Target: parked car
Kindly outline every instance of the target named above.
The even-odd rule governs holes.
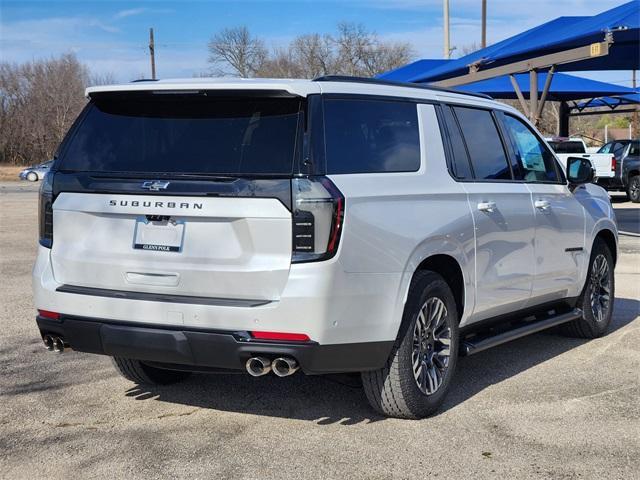
[[[591,163],[595,169],[595,174],[596,178],[612,178],[615,174],[616,159],[613,154],[609,152],[587,153],[588,149],[583,139],[579,137],[553,137],[546,139],[564,168],[566,168],[568,158],[577,157],[587,158]]]
[[[194,371],[244,370],[252,376],[359,372],[370,404],[383,415],[418,419],[437,411],[452,383],[458,358],[556,325],[568,334],[591,339],[605,334],[610,324],[614,297],[614,268],[617,256],[617,228],[607,192],[592,183],[593,170],[587,158],[569,158],[566,176],[540,134],[516,109],[485,97],[414,85],[344,77],[323,77],[315,80],[205,79],[150,81],[88,88],[89,103],[59,149],[59,156],[41,188],[39,249],[32,276],[38,324],[46,348],[55,351],[73,350],[108,355],[122,376],[136,383],[161,384],[178,382]]]
[[[52,165],[53,161],[48,161],[43,163],[25,168],[19,174],[19,179],[35,182],[43,179],[50,169]]]
[[[632,202],[636,203],[640,203],[640,140],[618,140],[607,143],[600,150],[601,153],[608,154],[613,154],[616,160],[614,177],[609,178],[598,178],[597,183],[604,188],[611,191],[624,191]]]

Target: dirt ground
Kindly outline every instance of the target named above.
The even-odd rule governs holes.
[[[19,166],[3,164],[0,164],[0,182],[13,181],[18,181],[20,180],[18,176],[20,171],[24,169],[24,166]]]

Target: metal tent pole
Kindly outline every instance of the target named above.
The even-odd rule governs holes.
[[[530,77],[530,101],[529,118],[532,123],[537,124],[538,100],[538,75],[536,70],[533,69],[529,71]]]

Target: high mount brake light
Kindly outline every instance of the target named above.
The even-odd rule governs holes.
[[[325,260],[332,258],[337,251],[341,234],[345,208],[345,201],[344,197],[335,185],[327,177],[307,177],[292,179],[293,203],[293,224],[292,263],[298,263]]]

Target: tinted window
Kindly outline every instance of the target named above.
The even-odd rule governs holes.
[[[85,118],[78,128],[61,160],[61,168],[65,170],[110,172],[151,172],[225,174],[291,174],[294,156],[300,99],[273,99],[164,95],[148,95],[143,97],[107,97],[93,101]]]
[[[327,172],[334,174],[415,171],[420,168],[420,151],[418,121],[416,103],[402,102],[335,99],[327,99],[324,105]]]
[[[558,177],[555,164],[555,158],[552,152],[548,150],[541,140],[537,137],[527,125],[520,120],[509,115],[504,115],[504,121],[512,144],[513,150],[523,174],[522,179],[528,182],[554,182],[558,181]]]
[[[453,107],[461,128],[471,160],[476,179],[505,180],[512,178],[504,148],[491,112],[484,110],[469,108]]]
[[[550,141],[549,144],[554,151],[559,154],[565,154],[576,153],[580,154],[585,153],[584,143],[577,141]]]
[[[610,153],[611,147],[612,147],[612,143],[607,143],[600,148],[597,153]]]
[[[626,144],[624,143],[616,142],[612,144],[611,149],[609,153],[611,153],[617,158],[619,158],[623,153],[626,146]]]
[[[472,179],[473,175],[470,168],[469,160],[466,148],[456,120],[450,107],[444,106],[442,110],[443,114],[443,118],[449,138],[452,150],[454,175],[458,178],[463,179]]]
[[[640,142],[632,142],[631,145],[630,150],[628,155],[631,156],[640,156]]]

